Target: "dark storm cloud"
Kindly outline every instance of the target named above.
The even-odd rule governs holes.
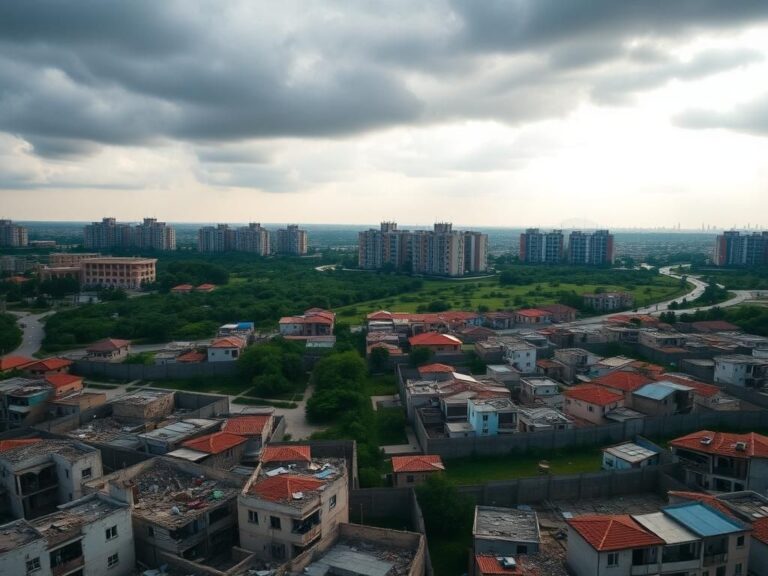
[[[671,63],[663,47],[630,48],[626,43],[638,37],[682,38],[692,30],[736,26],[766,18],[768,1],[663,0],[631,1],[601,0],[489,0],[415,5],[411,2],[363,3],[304,2],[242,3],[135,0],[3,0],[0,4],[0,130],[16,134],[33,144],[38,155],[64,157],[91,152],[97,144],[145,145],[169,139],[204,142],[292,136],[307,137],[343,136],[399,125],[459,119],[488,118],[514,123],[566,113],[591,95],[599,99],[620,101],[624,94],[655,87],[672,78],[693,78],[749,62],[753,55],[742,54],[697,65]],[[623,81],[610,73],[595,73],[600,65],[625,60],[650,67],[632,81]],[[490,60],[500,53],[512,62],[491,71]],[[520,64],[517,57],[538,62]]]

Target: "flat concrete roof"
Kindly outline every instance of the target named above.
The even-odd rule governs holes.
[[[634,463],[643,461],[656,455],[656,452],[631,442],[609,447],[603,450],[627,462]]]
[[[534,542],[539,543],[541,540],[538,519],[536,512],[532,510],[524,510],[509,508],[482,506],[476,506],[473,533],[473,538],[507,540],[515,542]]]

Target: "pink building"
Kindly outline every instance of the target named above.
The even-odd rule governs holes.
[[[306,338],[314,336],[327,336],[333,334],[335,319],[335,313],[318,308],[313,308],[306,311],[303,315],[284,317],[279,320],[279,329],[282,336],[298,338]]]

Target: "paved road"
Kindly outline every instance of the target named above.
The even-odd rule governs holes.
[[[689,303],[702,296],[707,284],[697,276],[685,275],[686,280],[695,287],[688,293],[671,300],[636,309],[636,313],[656,316],[668,310],[671,303],[685,298]],[[730,290],[735,295],[728,300],[714,305],[687,308],[678,312],[685,313],[691,313],[709,310],[715,308],[725,308],[738,305],[750,300],[768,296],[768,290]],[[576,321],[569,325],[574,326],[579,326],[599,324],[617,313],[612,313]],[[672,278],[682,279],[682,275],[672,272],[673,268],[677,269],[679,266],[659,268],[659,273]],[[691,266],[685,264],[681,267]]]
[[[9,311],[9,313],[18,317],[17,323],[23,332],[23,338],[20,346],[5,355],[13,355],[31,357],[40,349],[45,334],[44,329],[44,325],[41,321],[41,319],[54,313],[49,311],[38,314],[32,314],[28,312],[23,312]]]

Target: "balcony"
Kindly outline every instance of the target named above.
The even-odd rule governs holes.
[[[729,478],[745,480],[747,476],[746,473],[746,468],[742,469],[734,467],[726,466],[714,466],[712,474]]]
[[[705,567],[722,564],[726,563],[728,559],[727,553],[718,553],[716,554],[711,554],[703,556],[703,566]]]
[[[53,576],[63,576],[75,570],[84,566],[84,562],[83,555],[66,561],[62,562],[55,566],[52,566],[51,569]]]
[[[658,563],[651,563],[653,564],[632,565],[630,569],[630,576],[642,576],[655,575],[659,573],[659,567]]]

